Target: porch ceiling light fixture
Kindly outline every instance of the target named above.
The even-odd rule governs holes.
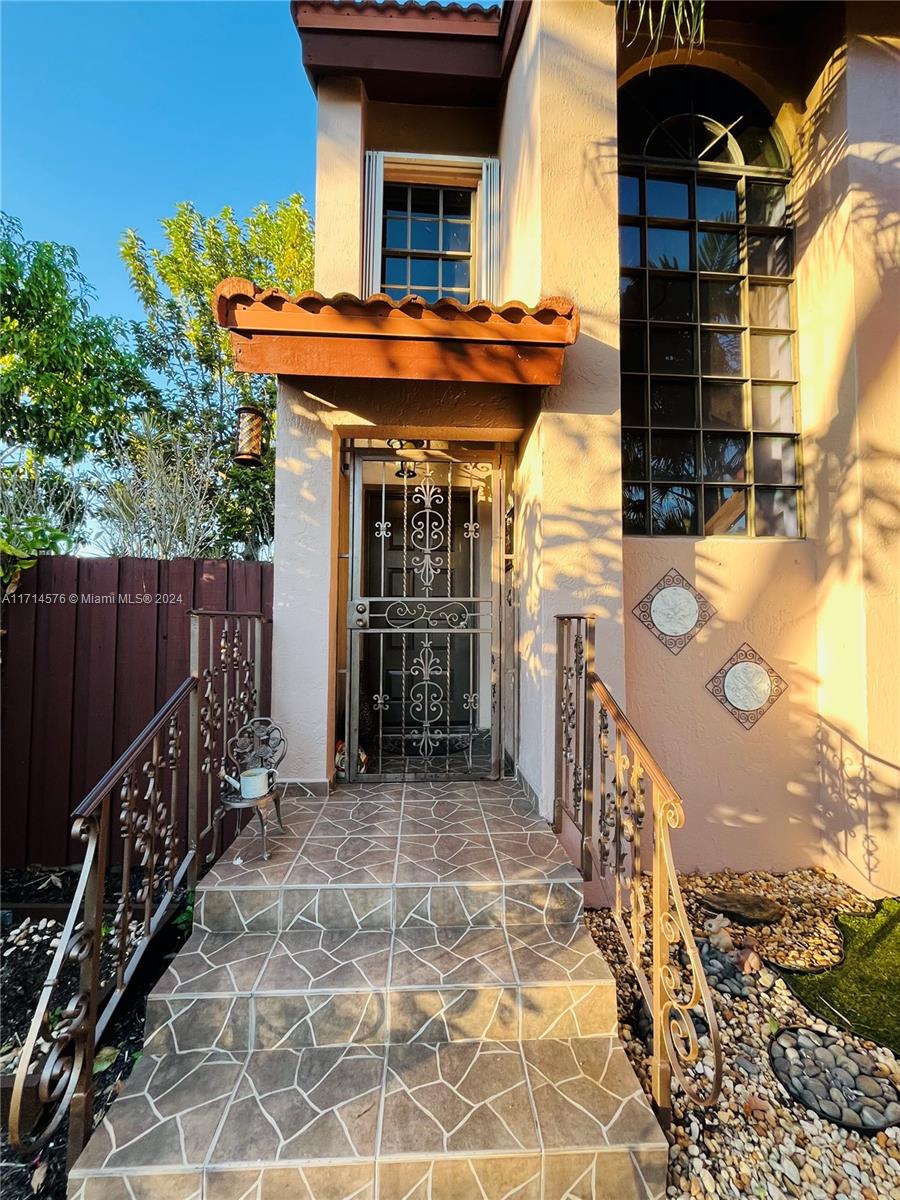
[[[397,301],[380,293],[363,300],[345,292],[329,298],[311,290],[292,297],[277,289],[262,290],[246,279],[228,278],[218,285],[212,300],[218,324],[231,332],[236,370],[243,372],[296,376],[447,381],[542,386],[560,383],[564,350],[576,340],[579,326],[578,310],[571,300],[551,297],[532,307],[516,301],[496,305],[481,300],[466,305],[447,297],[430,304],[414,294]]]
[[[242,405],[237,408],[237,426],[235,450],[232,459],[237,465],[258,467],[262,465],[263,435],[265,420],[265,415],[261,409],[254,405]]]

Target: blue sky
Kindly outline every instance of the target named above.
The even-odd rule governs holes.
[[[141,316],[116,250],[123,229],[134,226],[150,244],[159,243],[159,221],[181,200],[191,200],[206,214],[229,204],[241,215],[260,201],[272,202],[299,190],[313,212],[315,103],[301,63],[299,41],[291,23],[288,0],[2,0],[2,208],[22,220],[26,237],[69,243],[77,249],[83,271],[97,292],[96,311],[128,317]]]

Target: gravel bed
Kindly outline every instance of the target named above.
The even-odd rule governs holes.
[[[819,1020],[796,998],[768,964],[777,963],[796,969],[814,969],[840,962],[843,946],[831,919],[837,911],[871,912],[871,902],[826,872],[800,869],[783,875],[726,872],[682,877],[680,882],[710,985],[719,1028],[724,1060],[723,1090],[712,1109],[693,1108],[674,1084],[668,1194],[673,1200],[735,1198],[827,1200],[834,1196],[860,1200],[900,1200],[900,1126],[876,1132],[843,1128],[794,1100],[776,1078],[768,1054],[773,1035],[803,1026],[834,1053],[837,1070],[846,1070],[847,1059],[875,1080],[888,1107],[888,1091],[900,1088],[900,1064],[889,1050],[848,1034]],[[586,923],[617,979],[620,1034],[631,1063],[649,1094],[649,1019],[609,910],[587,910]],[[714,914],[699,903],[700,895],[727,890],[747,890],[782,902],[787,916],[770,926],[737,922]],[[705,1027],[698,1020],[701,1051],[709,1050]],[[866,1093],[857,1087],[858,1111],[865,1107]]]

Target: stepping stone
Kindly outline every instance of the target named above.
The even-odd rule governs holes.
[[[773,924],[779,922],[786,913],[786,908],[778,902],[764,895],[741,891],[720,891],[706,893],[698,898],[700,903],[711,911],[721,913],[731,919],[742,923],[757,924]]]

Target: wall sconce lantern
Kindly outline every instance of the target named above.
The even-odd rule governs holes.
[[[258,467],[262,465],[263,437],[265,414],[255,405],[243,405],[237,408],[237,427],[236,442],[233,460],[237,465]]]

